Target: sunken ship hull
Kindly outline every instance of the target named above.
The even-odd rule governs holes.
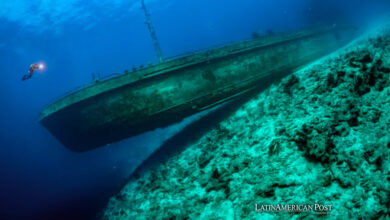
[[[351,38],[351,29],[333,26],[332,27],[318,28],[259,38],[205,51],[192,54],[181,58],[173,59],[102,81],[97,81],[86,87],[70,94],[49,105],[41,112],[40,121],[58,140],[71,150],[80,152],[89,150],[115,142],[132,136],[177,122],[188,116],[252,91],[265,82],[273,81],[292,72],[298,68],[333,51],[346,44]]]

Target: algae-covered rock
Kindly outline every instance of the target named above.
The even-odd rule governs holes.
[[[348,47],[284,79],[253,98],[232,115],[187,149],[137,180],[129,182],[118,195],[112,197],[103,214],[104,219],[263,219],[315,218],[318,212],[301,212],[291,211],[265,213],[258,210],[261,205],[297,205],[314,204],[331,205],[332,209],[327,211],[332,219],[383,219],[390,218],[390,33],[389,29],[384,29],[368,37],[361,39]]]

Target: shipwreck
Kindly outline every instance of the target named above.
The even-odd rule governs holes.
[[[158,64],[136,69],[130,72],[104,80],[98,81],[66,95],[44,108],[40,115],[40,123],[45,127],[61,142],[71,150],[79,152],[86,151],[177,122],[190,115],[217,105],[252,91],[260,84],[265,81],[276,80],[317,59],[341,47],[351,40],[352,30],[348,27],[335,25],[324,27],[307,29],[281,34],[261,37],[195,53],[181,57],[169,59],[163,58],[149,15],[144,4],[142,4],[146,17],[146,23],[149,28],[159,60]]]

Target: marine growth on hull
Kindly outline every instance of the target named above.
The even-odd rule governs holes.
[[[326,26],[310,28],[234,43],[221,47],[191,54],[180,58],[168,60],[158,64],[93,84],[69,94],[49,105],[42,111],[40,121],[57,139],[70,149],[78,152],[92,150],[142,133],[173,124],[182,120],[186,117],[249,93],[270,82],[275,81],[291,73],[296,69],[325,55],[343,46],[353,38],[353,27],[339,25]]]
[[[390,123],[390,26],[358,40],[344,49],[310,66],[283,79],[252,99],[190,147],[135,181],[130,181],[117,195],[113,196],[102,214],[103,219],[256,219],[262,218],[275,219],[289,219],[297,216],[310,219],[319,214],[330,213],[332,218],[337,219],[365,218],[369,219],[390,218]],[[286,205],[304,204],[311,205],[322,205],[321,209],[298,212],[265,212],[264,206],[277,204]]]

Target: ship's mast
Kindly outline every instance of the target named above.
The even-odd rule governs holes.
[[[152,24],[151,20],[150,15],[145,5],[144,0],[141,0],[142,8],[144,12],[145,16],[145,24],[147,24],[148,28],[152,38],[155,50],[159,59],[159,62],[163,62],[164,61],[163,57],[159,43],[157,39],[156,33]]]

